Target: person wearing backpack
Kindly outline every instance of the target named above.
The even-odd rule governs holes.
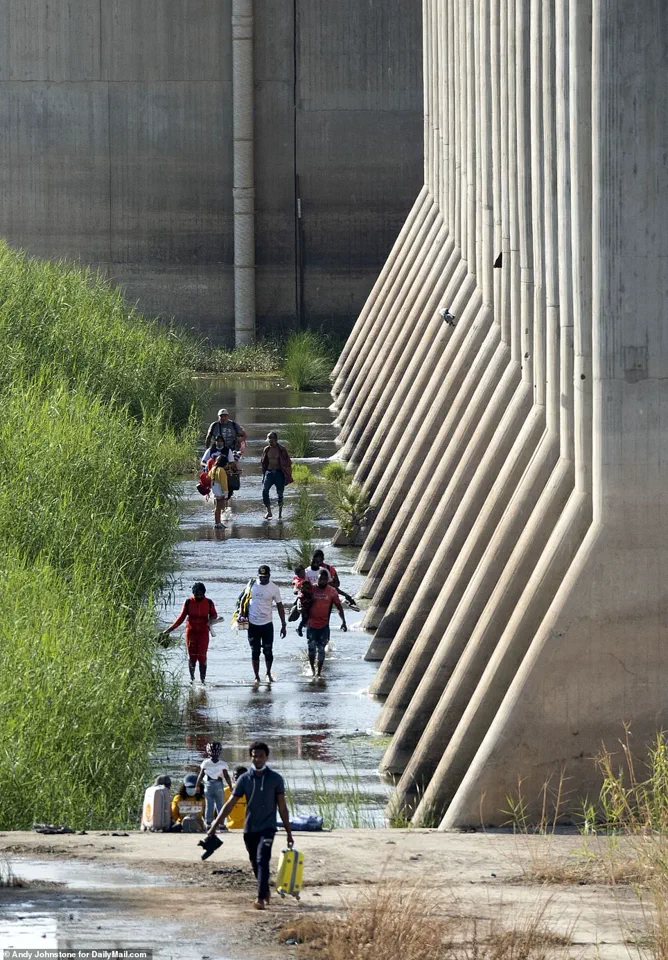
[[[200,582],[196,582],[192,588],[192,595],[186,599],[179,615],[173,623],[163,632],[163,636],[169,634],[186,620],[185,640],[189,663],[189,668],[191,683],[195,678],[195,667],[199,663],[200,682],[205,683],[207,668],[207,655],[211,624],[215,623],[218,617],[213,601],[206,597],[206,586]]]
[[[247,438],[247,434],[243,427],[235,421],[230,419],[228,409],[222,408],[218,411],[218,419],[209,425],[205,442],[208,449],[217,437],[221,437],[229,450],[234,451],[238,446],[242,453],[245,448]],[[228,454],[228,458],[231,458],[231,454]]]

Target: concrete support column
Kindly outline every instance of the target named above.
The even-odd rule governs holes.
[[[233,164],[234,252],[235,328],[235,344],[241,345],[253,342],[255,337],[255,205],[254,144],[254,67],[253,58],[254,36],[254,19],[253,0],[233,0],[232,9],[233,124]]]

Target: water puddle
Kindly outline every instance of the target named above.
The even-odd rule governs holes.
[[[184,686],[180,719],[168,732],[154,757],[156,772],[167,772],[178,780],[186,773],[198,770],[208,740],[214,737],[224,743],[224,758],[232,765],[248,763],[247,744],[257,736],[268,741],[273,751],[270,761],[286,777],[291,805],[301,813],[325,813],[339,825],[382,826],[388,788],[376,773],[385,745],[371,734],[380,706],[367,692],[377,666],[364,660],[369,636],[359,628],[363,613],[346,610],[349,632],[340,632],[336,611],[332,616],[332,639],[322,684],[312,684],[306,658],[306,643],[290,623],[287,638],[281,641],[275,614],[275,684],[253,687],[247,634],[229,629],[237,595],[261,563],[268,563],[286,602],[292,602],[291,572],[286,555],[295,542],[289,539],[289,524],[264,520],[259,457],[268,429],[282,429],[293,415],[309,421],[318,456],[303,459],[317,473],[336,450],[329,393],[300,393],[283,388],[270,379],[227,378],[212,381],[207,423],[215,419],[217,409],[224,405],[249,434],[247,454],[243,461],[242,489],[234,497],[231,520],[221,532],[213,529],[212,509],[196,491],[196,475],[184,478],[183,538],[178,549],[180,571],[165,597],[164,624],[174,619],[195,580],[203,580],[224,621],[215,626],[216,637],[210,642],[207,684],[190,687],[183,643],[167,651],[168,664]],[[344,589],[354,595],[364,579],[351,571],[358,551],[328,545],[336,527],[320,497],[321,512],[316,541],[337,569]],[[284,515],[288,522],[294,487],[287,487]]]
[[[132,899],[132,892],[142,887],[154,887],[170,883],[166,878],[112,864],[99,865],[76,860],[61,861],[31,859],[19,857],[10,860],[14,876],[29,883],[29,887],[0,890],[0,949],[60,949],[117,950],[140,947],[153,950],[154,956],[162,958],[183,957],[187,960],[201,960],[202,956],[221,957],[211,943],[176,924],[154,919],[137,909]]]

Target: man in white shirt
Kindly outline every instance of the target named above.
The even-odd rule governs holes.
[[[267,680],[271,683],[273,679],[271,672],[273,660],[273,640],[274,636],[272,610],[275,603],[281,622],[280,638],[286,637],[287,631],[285,612],[278,586],[270,581],[271,572],[269,565],[261,565],[258,569],[258,578],[251,587],[248,615],[248,637],[252,655],[252,663],[256,683],[260,683],[260,650],[262,650],[265,659]]]

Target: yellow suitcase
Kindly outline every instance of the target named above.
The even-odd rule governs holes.
[[[303,871],[304,859],[303,854],[294,849],[282,849],[279,861],[276,883],[278,893],[282,898],[289,894],[299,900],[303,882]]]

